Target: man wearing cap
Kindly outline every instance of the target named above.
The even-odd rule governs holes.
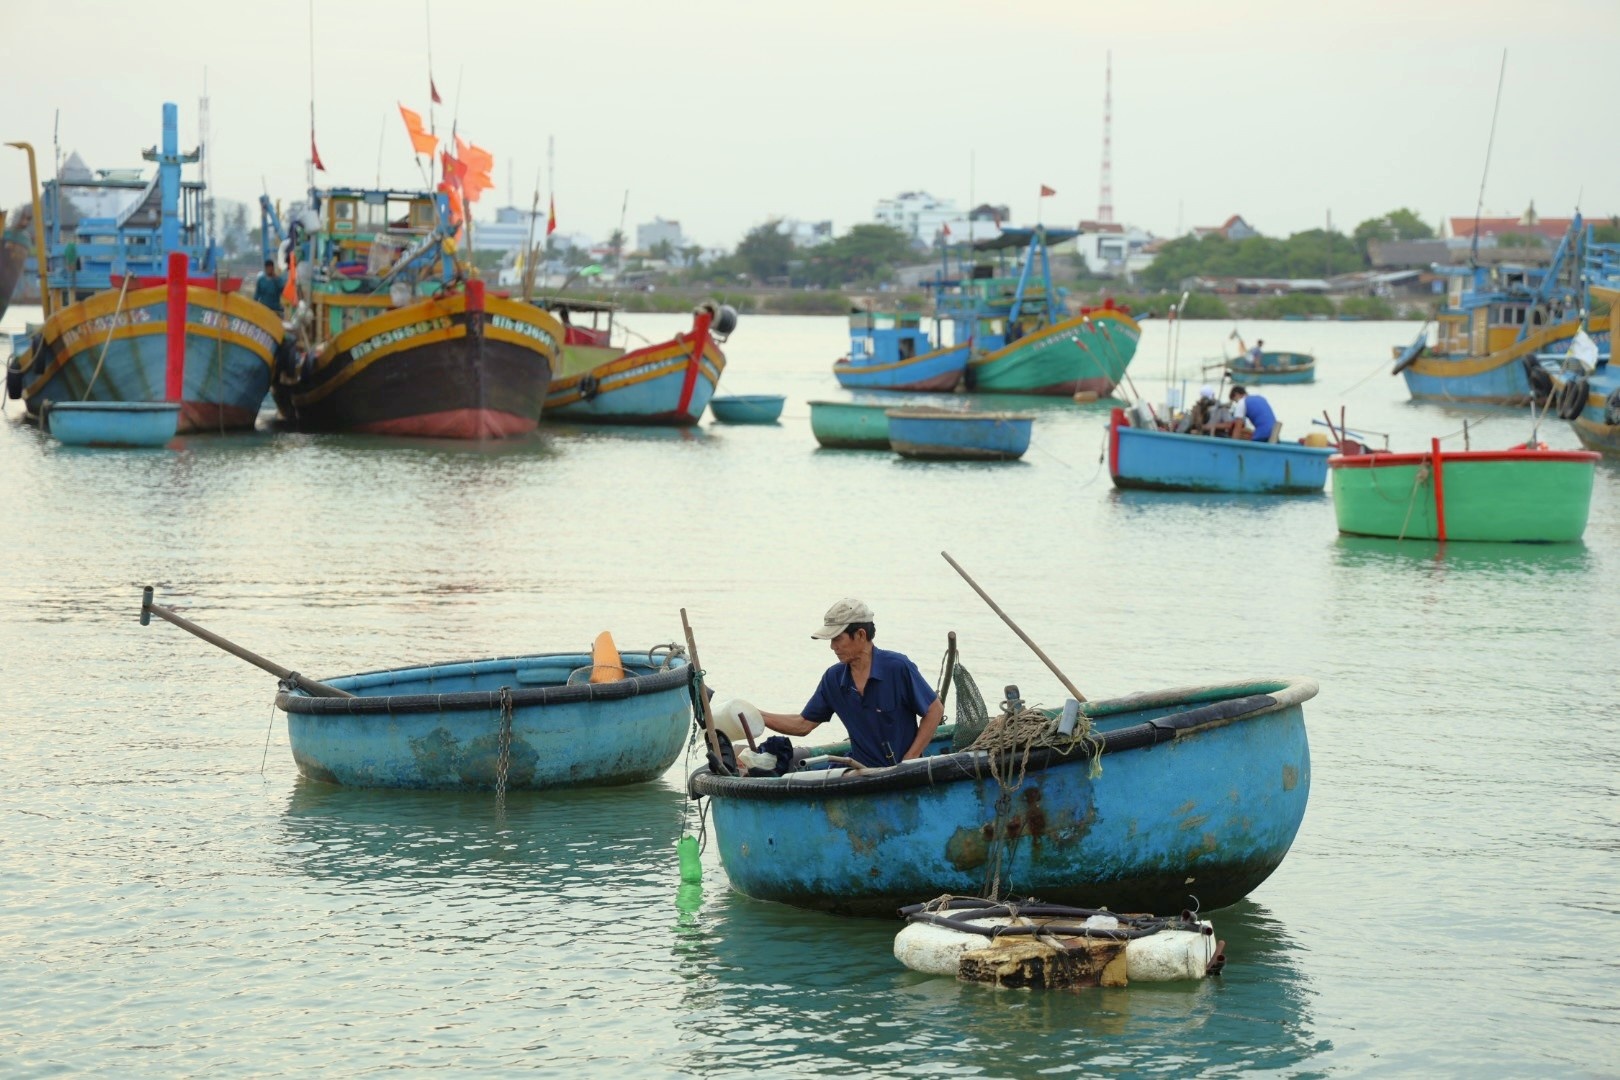
[[[815,692],[798,715],[762,713],[766,726],[779,733],[800,737],[809,735],[817,726],[836,715],[842,721],[851,739],[851,756],[865,766],[882,767],[922,755],[943,717],[943,706],[914,663],[900,652],[876,648],[872,643],[875,633],[872,610],[863,602],[846,598],[834,604],[826,613],[823,624],[811,637],[828,641],[838,661],[824,673]]]
[[[1258,442],[1270,441],[1276,422],[1275,414],[1266,399],[1259,395],[1249,395],[1243,386],[1233,386],[1229,395],[1232,406],[1232,419],[1227,426],[1231,437],[1239,439],[1251,439]],[[1252,426],[1252,431],[1246,431],[1245,421]]]

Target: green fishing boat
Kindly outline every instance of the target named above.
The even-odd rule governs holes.
[[[1435,439],[1428,453],[1378,453],[1331,457],[1332,495],[1340,533],[1401,539],[1514,542],[1565,542],[1579,540],[1586,528],[1598,454],[1590,451],[1553,451],[1540,445],[1497,451],[1441,451]]]
[[[1123,377],[1140,337],[1140,327],[1125,308],[1108,303],[1071,317],[1051,279],[1049,245],[1073,239],[1076,230],[1038,227],[1002,230],[997,237],[968,243],[956,251],[959,264],[954,274],[950,269],[951,248],[943,245],[944,263],[940,277],[934,283],[937,315],[953,323],[953,341],[971,343],[972,355],[965,372],[968,388],[975,391],[1068,396],[1084,390],[1106,397]],[[1009,259],[1017,254],[1017,268]]]

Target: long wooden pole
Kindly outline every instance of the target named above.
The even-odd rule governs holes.
[[[1019,637],[1056,676],[1074,698],[1081,702],[1088,700],[1033,640],[1020,628],[947,552],[941,551],[942,556],[990,607]]]
[[[706,738],[715,762],[721,772],[726,770],[719,743],[711,708],[705,688],[700,684],[698,696],[701,702]],[[681,608],[680,613],[692,665],[694,671],[701,673],[702,669],[698,658],[694,635],[687,618],[686,608]]]
[[[279,665],[216,634],[153,602],[154,587],[144,587],[140,623],[147,626],[153,614],[234,655],[318,697],[352,698],[356,695],[309,678]]]

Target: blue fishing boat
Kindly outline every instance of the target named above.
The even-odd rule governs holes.
[[[890,767],[852,769],[830,759],[842,749],[779,777],[728,776],[701,769],[688,778],[689,796],[710,799],[716,845],[733,887],[749,897],[846,914],[893,916],[900,906],[944,894],[977,896],[999,891],[1053,903],[1139,912],[1224,907],[1248,895],[1276,869],[1290,848],[1305,812],[1312,773],[1302,705],[1318,692],[1314,680],[1293,678],[1159,691],[1081,705],[1090,726],[1070,743],[999,751],[952,749],[954,731],[943,727],[923,757]]]
[[[275,704],[286,713],[291,751],[302,776],[348,786],[395,788],[493,789],[502,781],[511,790],[626,784],[656,779],[676,760],[691,729],[691,668],[678,649],[660,650],[618,653],[618,665],[604,664],[600,653],[541,654],[386,670],[327,680],[325,684],[354,697],[315,697],[301,688],[279,691]]]
[[[850,315],[850,353],[833,365],[834,376],[843,388],[854,390],[929,391],[953,391],[962,380],[971,352],[969,343],[936,346],[921,324],[922,316],[914,313],[857,312]]]
[[[1258,442],[1132,426],[1123,409],[1114,408],[1110,417],[1108,463],[1114,484],[1117,488],[1174,491],[1202,491],[1259,494],[1306,494],[1323,492],[1333,448],[1276,442]]]
[[[718,422],[730,424],[776,424],[780,418],[785,404],[785,395],[717,395],[709,401],[710,411]]]
[[[42,418],[46,430],[62,444],[104,447],[146,447],[163,446],[175,437],[181,408],[180,402],[97,402],[59,402],[47,408]]]
[[[944,409],[901,408],[887,411],[890,443],[895,452],[905,457],[938,460],[1012,460],[1022,457],[1029,447],[1034,419],[1033,414],[1001,412],[974,412]]]
[[[1561,418],[1569,422],[1583,445],[1608,455],[1620,456],[1620,372],[1612,363],[1612,343],[1620,334],[1620,244],[1593,243],[1590,247],[1586,274],[1592,301],[1608,305],[1608,316],[1593,328],[1603,328],[1591,341],[1571,350],[1558,368],[1549,364],[1550,404]]]
[[[219,252],[207,232],[204,183],[182,179],[182,166],[199,161],[201,151],[180,152],[176,105],[164,104],[161,144],[142,153],[158,167],[149,179],[137,169],[108,170],[95,177],[75,158],[35,196],[34,215],[44,223],[45,251],[35,256],[46,268],[43,292],[44,322],[13,338],[13,358],[7,369],[7,395],[23,399],[28,416],[36,420],[51,403],[75,401],[134,402],[163,400],[167,380],[168,255],[181,252],[189,258],[184,335],[185,353],[180,432],[252,428],[270,383],[274,355],[285,334],[280,318],[264,306],[235,292],[242,282],[219,273]]]
[[[1394,372],[1402,375],[1414,400],[1500,405],[1525,405],[1544,396],[1550,385],[1541,367],[1549,358],[1556,364],[1585,323],[1590,307],[1581,270],[1591,239],[1591,230],[1577,213],[1547,266],[1498,265],[1438,268],[1448,279],[1445,303],[1436,316],[1436,340],[1428,341],[1426,327],[1410,345],[1396,347]],[[1593,334],[1607,339],[1607,329]]]
[[[565,336],[558,367],[545,398],[544,414],[547,419],[594,423],[676,426],[695,425],[710,402],[727,362],[720,346],[736,328],[737,316],[733,308],[708,301],[694,310],[691,332],[632,351],[612,345],[614,304],[556,298],[543,304],[564,322]],[[593,322],[589,327],[575,321],[588,314]]]

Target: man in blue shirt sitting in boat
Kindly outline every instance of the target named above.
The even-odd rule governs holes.
[[[1230,434],[1231,438],[1248,439],[1259,442],[1271,441],[1277,422],[1274,412],[1265,398],[1259,395],[1249,395],[1241,385],[1234,385],[1228,397],[1232,404],[1233,419],[1230,423]],[[1252,431],[1245,431],[1245,421],[1252,426]]]
[[[876,648],[871,642],[876,633],[871,608],[858,600],[844,599],[833,605],[824,616],[824,624],[811,637],[828,641],[838,661],[824,673],[814,693],[799,715],[761,713],[767,727],[788,736],[808,736],[816,727],[836,714],[843,723],[851,740],[851,757],[867,767],[887,766],[922,755],[944,716],[942,703],[911,660],[899,652]]]

